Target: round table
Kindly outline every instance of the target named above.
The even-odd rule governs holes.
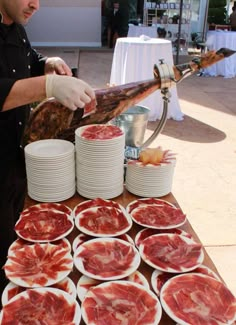
[[[118,38],[115,46],[110,79],[110,84],[119,85],[137,81],[147,80],[153,78],[153,68],[154,64],[160,64],[159,59],[164,59],[164,62],[173,67],[172,45],[170,41],[156,38],[150,38],[146,36],[142,36],[140,37],[136,37]],[[149,121],[154,121],[161,118],[163,107],[163,103],[161,91],[159,89],[138,104],[148,107],[150,110],[149,117]],[[183,120],[183,114],[180,108],[176,87],[172,87],[170,90],[171,97],[170,98],[170,102],[168,106],[168,117],[178,121]]]
[[[236,32],[234,32],[218,30],[219,31],[209,31],[207,34],[207,39],[206,44],[209,50],[218,50],[221,48],[228,48],[232,50],[236,50]],[[233,55],[205,69],[204,70],[204,75],[207,76],[222,76],[226,78],[232,78],[236,76],[236,55]]]

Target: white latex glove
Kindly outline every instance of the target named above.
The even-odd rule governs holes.
[[[72,76],[72,74],[71,70],[64,60],[59,57],[48,57],[45,63],[45,74],[52,73],[56,73],[56,74]]]
[[[53,74],[48,74],[50,75],[46,75],[46,94],[47,98],[53,97],[65,106],[75,111],[78,107],[82,108],[93,99],[95,98],[95,94],[93,89],[87,83],[82,80],[72,77]]]

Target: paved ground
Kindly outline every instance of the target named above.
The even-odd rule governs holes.
[[[173,192],[216,266],[219,272],[231,290],[236,296],[236,196],[235,192],[236,182],[236,109],[235,98],[236,78],[226,79],[222,77],[198,77],[194,75],[183,81],[177,87],[181,109],[185,115],[184,120],[180,122],[168,120],[164,129],[152,145],[152,147],[160,145],[165,149],[170,149],[177,154],[177,164],[174,177]],[[79,65],[79,76],[96,88],[104,88],[109,81],[113,51],[91,51],[72,49],[41,49],[45,54],[62,56],[72,67]],[[145,136],[151,135],[158,122],[150,122]]]

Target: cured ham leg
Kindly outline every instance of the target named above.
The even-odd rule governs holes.
[[[25,131],[23,142],[24,146],[36,140],[58,138],[67,140],[74,142],[75,137],[74,135],[75,131],[78,127],[90,124],[103,124],[108,122],[122,113],[132,106],[138,103],[158,89],[162,88],[162,82],[157,65],[154,68],[154,79],[126,84],[105,89],[96,90],[96,104],[95,101],[85,106],[84,110],[78,109],[75,113],[53,99],[49,99],[42,102],[33,111]],[[190,63],[179,65],[173,67],[174,77],[173,83],[177,83],[184,78],[225,58],[230,56],[236,52],[228,49],[223,48],[217,51],[210,51],[198,58],[193,59]]]

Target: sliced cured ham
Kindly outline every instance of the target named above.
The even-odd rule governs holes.
[[[106,125],[100,124],[102,125],[92,125],[85,127],[81,133],[81,137],[88,140],[106,140],[113,139],[117,137],[122,136],[124,135],[123,131],[118,127],[113,125]]]
[[[14,250],[17,250],[23,248],[28,245],[28,246],[31,245],[35,244],[32,242],[30,242],[20,238],[18,238],[11,244],[8,250],[8,255],[11,255]],[[70,253],[71,249],[71,245],[68,239],[64,238],[53,242],[53,245],[56,245],[61,247],[62,248],[67,249]]]
[[[11,282],[9,282],[7,286],[5,288],[2,295],[2,305],[4,305],[8,303],[10,299],[11,299],[18,294],[28,289],[29,288],[21,287]],[[68,277],[66,277],[66,278],[55,284],[51,286],[51,287],[59,289],[64,291],[71,295],[75,300],[77,295],[76,290],[76,288],[74,282]]]
[[[93,287],[98,285],[102,283],[102,281],[100,280],[96,280],[88,277],[84,275],[82,275],[79,280],[77,284],[77,292],[78,298],[82,301],[86,295],[89,290]],[[136,271],[129,276],[123,279],[122,280],[134,282],[139,284],[143,286],[147,289],[150,289],[149,284],[147,280],[141,272],[137,271]]]
[[[189,274],[184,274],[176,276],[166,282],[162,288],[160,297],[163,308],[172,319],[180,324],[209,325],[233,324],[236,319],[236,299],[226,286],[221,282],[211,277],[201,274],[191,273]]]
[[[123,207],[119,204],[116,202],[111,200],[107,200],[100,198],[95,198],[97,199],[87,200],[86,201],[79,203],[73,210],[73,214],[75,218],[80,212],[81,212],[86,209],[93,207],[102,207],[104,206],[109,207],[113,207],[118,209],[122,209]]]
[[[32,213],[37,212],[44,210],[55,210],[59,212],[66,213],[67,215],[71,215],[72,211],[69,207],[63,204],[59,203],[38,203],[40,204],[33,205],[29,207],[26,209],[24,209],[20,215],[20,217],[26,216]]]
[[[140,206],[132,210],[130,214],[133,221],[142,226],[157,229],[169,229],[178,227],[182,225],[186,222],[186,215],[182,211],[182,210],[177,208],[166,205],[148,204],[143,205],[145,206]]]
[[[0,315],[0,323],[4,324],[39,325],[37,324],[64,325],[79,325],[81,318],[81,311],[79,306],[75,299],[65,292],[64,291],[52,288],[38,288],[36,289],[29,289],[19,294],[10,300],[3,308]]]
[[[29,287],[50,286],[64,279],[71,271],[73,267],[73,260],[71,255],[68,250],[56,245],[50,244],[38,244],[27,245],[20,249],[13,251],[11,255],[10,254],[4,267],[5,273],[7,278],[14,283],[20,286]]]
[[[159,297],[161,289],[166,282],[171,278],[177,275],[173,273],[164,272],[159,270],[154,270],[153,274],[152,272],[151,281],[152,287],[155,292]],[[217,280],[221,281],[220,280],[216,273],[214,272],[209,268],[203,265],[201,265],[192,271],[191,272],[203,274],[207,275],[216,279]]]
[[[182,235],[188,237],[188,238],[192,238],[191,234],[188,233],[179,228],[167,229],[162,230],[150,228],[145,228],[138,232],[135,237],[135,244],[138,248],[139,247],[141,242],[148,237],[152,235],[164,233],[170,233]]]
[[[130,275],[139,268],[140,260],[140,256],[138,252],[133,245],[123,240],[115,238],[96,238],[98,239],[93,239],[81,244],[75,252],[74,257],[74,263],[77,269],[83,274],[95,279],[102,280],[111,280],[120,279]]]
[[[175,208],[175,206],[169,202],[161,199],[153,198],[142,198],[135,200],[129,203],[126,208],[127,212],[130,213],[136,208],[142,206],[147,205],[151,205],[153,204],[161,206],[170,206]]]
[[[50,209],[48,210],[44,209],[42,210],[38,209],[35,211],[31,211],[28,213],[23,215],[17,222],[15,226],[15,230],[18,236],[26,240],[34,242],[43,242],[54,241],[62,238],[67,236],[73,229],[74,225],[72,217],[63,212],[56,210]]]
[[[202,245],[197,243],[193,240],[184,236],[175,234],[159,234],[157,235],[153,235],[149,237],[142,241],[139,247],[139,251],[142,258],[146,263],[155,268],[166,272],[175,273],[180,273],[189,271],[193,270],[203,263],[204,255]]]
[[[162,312],[160,303],[157,297],[149,290],[138,284],[126,281],[112,281],[110,282],[104,283],[90,289],[82,303],[81,310],[83,318],[86,324],[90,325],[109,324],[118,325],[122,324],[131,325],[149,325],[158,324],[161,318]]]
[[[75,218],[75,224],[78,229],[82,232],[86,234],[91,236],[102,237],[106,237],[117,236],[123,234],[129,230],[132,225],[132,221],[130,217],[124,212],[119,209],[112,207],[102,206],[104,207],[94,207],[84,210],[78,214]]]

